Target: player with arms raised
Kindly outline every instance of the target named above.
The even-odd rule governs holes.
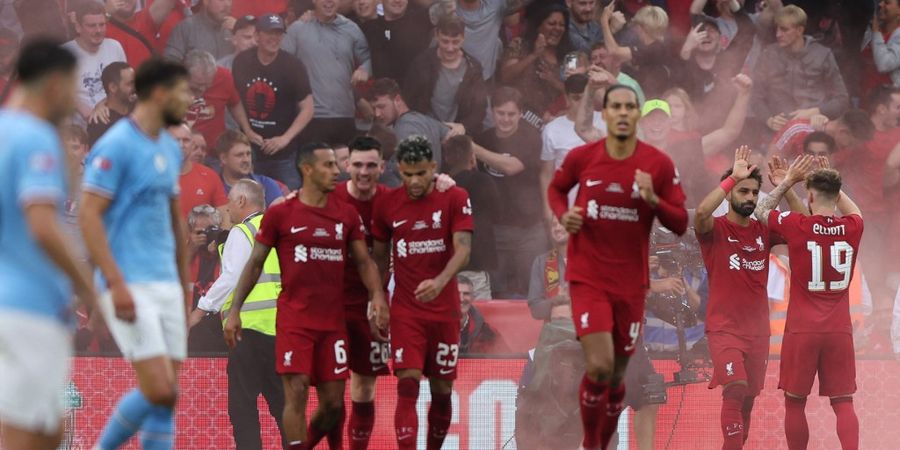
[[[349,205],[329,195],[335,188],[339,171],[333,149],[324,143],[308,143],[301,148],[297,157],[297,168],[303,179],[303,187],[297,196],[270,208],[262,220],[251,255],[235,290],[234,303],[224,329],[226,341],[232,348],[241,337],[240,309],[262,272],[263,265],[270,250],[275,247],[282,272],[282,291],[278,299],[276,326],[276,344],[277,372],[282,375],[285,393],[284,429],[289,442],[289,450],[310,450],[327,434],[330,449],[341,449],[344,418],[344,395],[345,381],[348,376],[347,339],[343,297],[344,273],[346,258],[351,256],[372,301],[385,302],[377,267],[370,257],[365,238],[365,229],[357,212]],[[316,386],[319,406],[310,422],[308,434],[305,417],[309,386]]]
[[[570,291],[574,324],[586,358],[586,372],[580,387],[580,406],[584,432],[583,449],[605,449],[616,429],[625,394],[624,372],[640,335],[644,312],[645,293],[649,285],[649,235],[655,217],[673,233],[681,235],[687,230],[688,218],[684,205],[685,199],[674,164],[666,154],[636,139],[636,127],[641,111],[636,92],[628,86],[614,85],[607,89],[604,97],[602,115],[609,128],[609,135],[603,140],[573,149],[555,174],[547,193],[551,209],[572,236],[568,249]],[[573,206],[569,207],[567,195],[577,185],[579,190]]]
[[[819,394],[829,397],[836,416],[837,433],[843,450],[857,450],[859,438],[859,424],[852,402],[852,394],[856,391],[854,351],[848,287],[852,279],[859,245],[864,228],[860,208],[841,190],[842,182],[839,173],[827,167],[827,159],[817,158],[821,167],[806,176],[807,199],[810,215],[772,210],[782,195],[804,177],[791,174],[756,208],[755,215],[761,221],[767,221],[770,229],[787,240],[791,264],[790,295],[781,358],[779,387],[785,392],[785,432],[789,450],[806,450],[809,438],[809,430],[805,412],[806,397],[810,394],[815,377],[819,374]],[[836,216],[836,209],[843,217]]]
[[[749,434],[750,418],[755,398],[763,388],[768,357],[770,329],[767,292],[769,253],[774,240],[764,222],[751,219],[757,206],[762,180],[759,170],[748,161],[752,150],[744,146],[736,150],[734,166],[723,177],[720,185],[706,196],[696,210],[694,226],[709,278],[709,302],[706,319],[706,332],[715,373],[709,387],[723,385],[721,417],[721,424],[724,441],[723,450],[741,449]],[[779,183],[786,176],[779,159],[772,166],[772,183]],[[729,207],[726,215],[714,218],[713,213],[723,200],[727,200]],[[808,158],[798,163],[788,175],[798,174],[803,177],[802,165],[810,163]],[[786,194],[794,208],[802,207],[800,199],[789,190]]]
[[[468,263],[473,225],[471,204],[465,191],[455,186],[443,193],[435,189],[434,172],[436,167],[430,144],[423,136],[412,136],[400,142],[396,156],[404,186],[375,197],[372,231],[375,240],[373,250],[376,260],[383,271],[387,271],[389,254],[392,249],[396,286],[389,315],[387,303],[373,303],[377,333],[383,335],[386,320],[390,314],[391,342],[394,354],[393,369],[398,378],[395,426],[398,448],[404,450],[417,448],[418,419],[416,409],[420,379],[423,374],[430,380],[431,404],[428,416],[427,450],[441,449],[452,419],[451,393],[458,359],[460,334],[460,302],[455,276]]]

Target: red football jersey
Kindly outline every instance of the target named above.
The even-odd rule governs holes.
[[[186,174],[180,175],[179,180],[179,185],[181,189],[180,200],[180,204],[184,218],[187,217],[193,208],[200,205],[207,204],[217,208],[226,205],[228,201],[224,186],[219,175],[210,168],[202,164],[194,163],[191,171]]]
[[[725,332],[744,337],[768,336],[770,332],[767,288],[769,264],[770,238],[769,231],[762,223],[750,219],[750,226],[744,227],[731,222],[724,216],[714,218],[714,227],[709,233],[697,235],[708,276],[709,292],[706,321],[706,332]]]
[[[336,331],[345,329],[345,317],[342,296],[345,264],[354,265],[347,250],[351,241],[364,240],[364,228],[357,212],[347,204],[330,198],[324,208],[309,207],[296,198],[268,208],[256,237],[257,242],[276,249],[282,274],[282,291],[278,299],[277,327]]]
[[[369,296],[368,292],[355,265],[348,264],[345,269],[344,291],[344,302],[347,312],[366,315]],[[343,182],[338,185],[333,193],[334,197],[354,207],[358,213],[366,229],[366,242],[371,252],[372,237],[368,230],[371,226],[374,198],[384,194],[390,189],[382,185],[377,185],[375,197],[366,201],[359,200],[350,195],[348,188],[348,182]]]
[[[471,205],[468,195],[462,188],[454,187],[444,193],[434,190],[421,199],[411,200],[402,186],[375,197],[372,225],[373,238],[383,242],[391,241],[395,282],[395,287],[392,303],[392,316],[448,322],[460,320],[460,300],[455,277],[450,280],[438,297],[426,303],[417,300],[414,293],[421,282],[435,277],[441,273],[454,254],[453,233],[474,230]]]
[[[790,298],[785,328],[785,332],[840,332],[853,333],[849,307],[849,286],[852,278],[863,228],[863,220],[858,214],[841,217],[807,216],[792,212],[780,212],[772,210],[768,219],[770,229],[782,236],[788,242],[791,274],[790,281]]]
[[[108,23],[106,37],[118,41],[122,46],[125,53],[128,64],[135,69],[152,56],[152,49],[148,47],[138,39],[115,24]],[[136,12],[131,19],[124,21],[125,25],[138,32],[152,46],[156,44],[157,38],[156,36],[158,27],[149,12],[149,9],[146,8]]]
[[[583,208],[583,225],[580,231],[569,238],[567,280],[589,284],[605,291],[627,297],[641,297],[649,286],[649,234],[654,220],[658,215],[663,225],[681,235],[687,228],[687,213],[684,208],[685,196],[676,170],[670,158],[658,149],[639,141],[633,155],[623,160],[615,160],[607,154],[605,140],[572,149],[555,175],[548,192],[551,207],[558,218],[568,209],[567,194],[575,186],[579,187],[574,205]],[[637,169],[650,173],[654,184],[654,190],[661,201],[659,209],[652,209],[639,195],[635,175]]]
[[[188,110],[185,120],[192,125],[192,129],[202,133],[207,144],[208,156],[216,156],[215,148],[218,138],[226,129],[225,117],[227,109],[240,103],[241,99],[235,87],[231,72],[227,69],[218,66],[211,85],[205,92],[202,97],[196,98]]]

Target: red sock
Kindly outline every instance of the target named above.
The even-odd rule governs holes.
[[[857,450],[859,446],[859,422],[853,406],[852,397],[841,397],[843,398],[832,399],[831,404],[836,416],[837,422],[836,426],[838,435],[842,450]]]
[[[747,386],[741,384],[737,384],[726,387],[723,392],[723,399],[720,420],[724,441],[722,450],[739,450],[742,448],[744,439],[744,426],[742,414],[742,409],[747,391]]]
[[[416,404],[419,392],[419,380],[412,378],[402,378],[398,380],[397,387],[398,398],[395,413],[395,429],[397,440],[399,450],[415,450],[417,443],[418,420],[416,408]]]
[[[310,422],[307,428],[307,440],[304,445],[311,449],[315,447],[326,435],[324,431],[320,429],[312,422]]]
[[[350,450],[367,450],[369,441],[375,420],[375,413],[374,402],[352,402],[351,414],[348,426],[350,438],[349,446]]]
[[[607,397],[608,385],[604,382],[597,382],[590,380],[585,373],[580,386],[580,410],[583,427],[584,435],[582,447],[587,450],[595,450],[601,448],[601,430],[605,413],[607,409]]]
[[[750,396],[744,398],[744,400],[741,411],[744,426],[743,429],[743,442],[746,443],[748,439],[749,435],[751,420],[752,410],[754,405],[755,397],[748,397]]]
[[[343,432],[346,415],[345,407],[342,405],[339,411],[337,421],[327,434],[327,440],[330,450],[343,450]]]
[[[613,435],[616,434],[619,417],[624,409],[625,385],[623,383],[615,388],[611,387],[608,392],[608,396],[606,412],[606,416],[603,420],[604,422],[601,431],[601,448],[608,448]]]
[[[432,393],[432,399],[428,415],[428,425],[427,450],[439,450],[442,446],[447,434],[452,418],[452,407],[451,394],[444,394]]]
[[[805,412],[806,398],[800,399],[788,396],[785,396],[785,418],[784,425],[786,438],[789,450],[806,450],[809,438],[809,429]]]
[[[293,441],[295,442],[290,442],[288,445],[288,450],[308,450],[308,448],[306,444],[300,441]]]

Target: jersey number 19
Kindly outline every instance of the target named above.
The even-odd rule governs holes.
[[[829,247],[830,259],[830,264],[833,269],[843,276],[842,280],[828,282],[827,286],[827,290],[834,291],[841,291],[847,289],[850,282],[854,249],[851,245],[844,241],[836,241]],[[812,292],[820,292],[826,290],[826,283],[823,279],[824,264],[823,262],[822,247],[813,241],[807,241],[807,248],[811,253],[812,268],[811,273],[811,280],[808,284],[808,290]]]

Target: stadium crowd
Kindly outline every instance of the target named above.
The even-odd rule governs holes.
[[[249,246],[237,257],[230,236],[255,235],[254,217],[299,194],[305,176],[298,168],[304,145],[322,142],[334,150],[340,171],[339,195],[353,203],[365,186],[369,196],[401,185],[397,143],[424,136],[440,172],[438,189],[464,188],[475,229],[469,260],[459,275],[461,355],[516,354],[539,343],[519,343],[514,328],[493,325],[490,302],[520,303],[534,329],[571,319],[572,309],[566,276],[568,234],[549,207],[547,190],[570,150],[606,137],[607,127],[600,114],[607,87],[624,84],[635,91],[641,105],[639,139],[665,152],[674,162],[688,209],[696,209],[732,165],[735,147],[754,148],[752,166],[764,167],[771,158],[825,157],[841,175],[845,189],[867,217],[855,278],[849,288],[856,354],[900,357],[900,181],[900,0],[862,2],[792,0],[30,0],[0,0],[0,101],[5,101],[16,84],[14,65],[21,44],[38,35],[56,35],[77,58],[77,112],[63,129],[63,141],[71,159],[84,165],[93,145],[118,121],[127,119],[137,103],[135,72],[142,63],[158,56],[185,66],[192,98],[184,123],[168,127],[184,157],[179,179],[181,212],[187,223],[192,295],[189,346],[191,353],[226,352],[221,331]],[[650,290],[641,351],[671,352],[703,342],[709,288],[698,242],[655,227],[651,243]],[[790,261],[783,246],[772,249],[768,289],[772,355],[780,352],[789,295]],[[111,338],[82,312],[75,347],[82,352],[115,351]],[[78,194],[66,202],[67,231],[78,236]],[[684,322],[669,306],[682,303],[693,318]],[[727,213],[727,201],[715,215]]]

